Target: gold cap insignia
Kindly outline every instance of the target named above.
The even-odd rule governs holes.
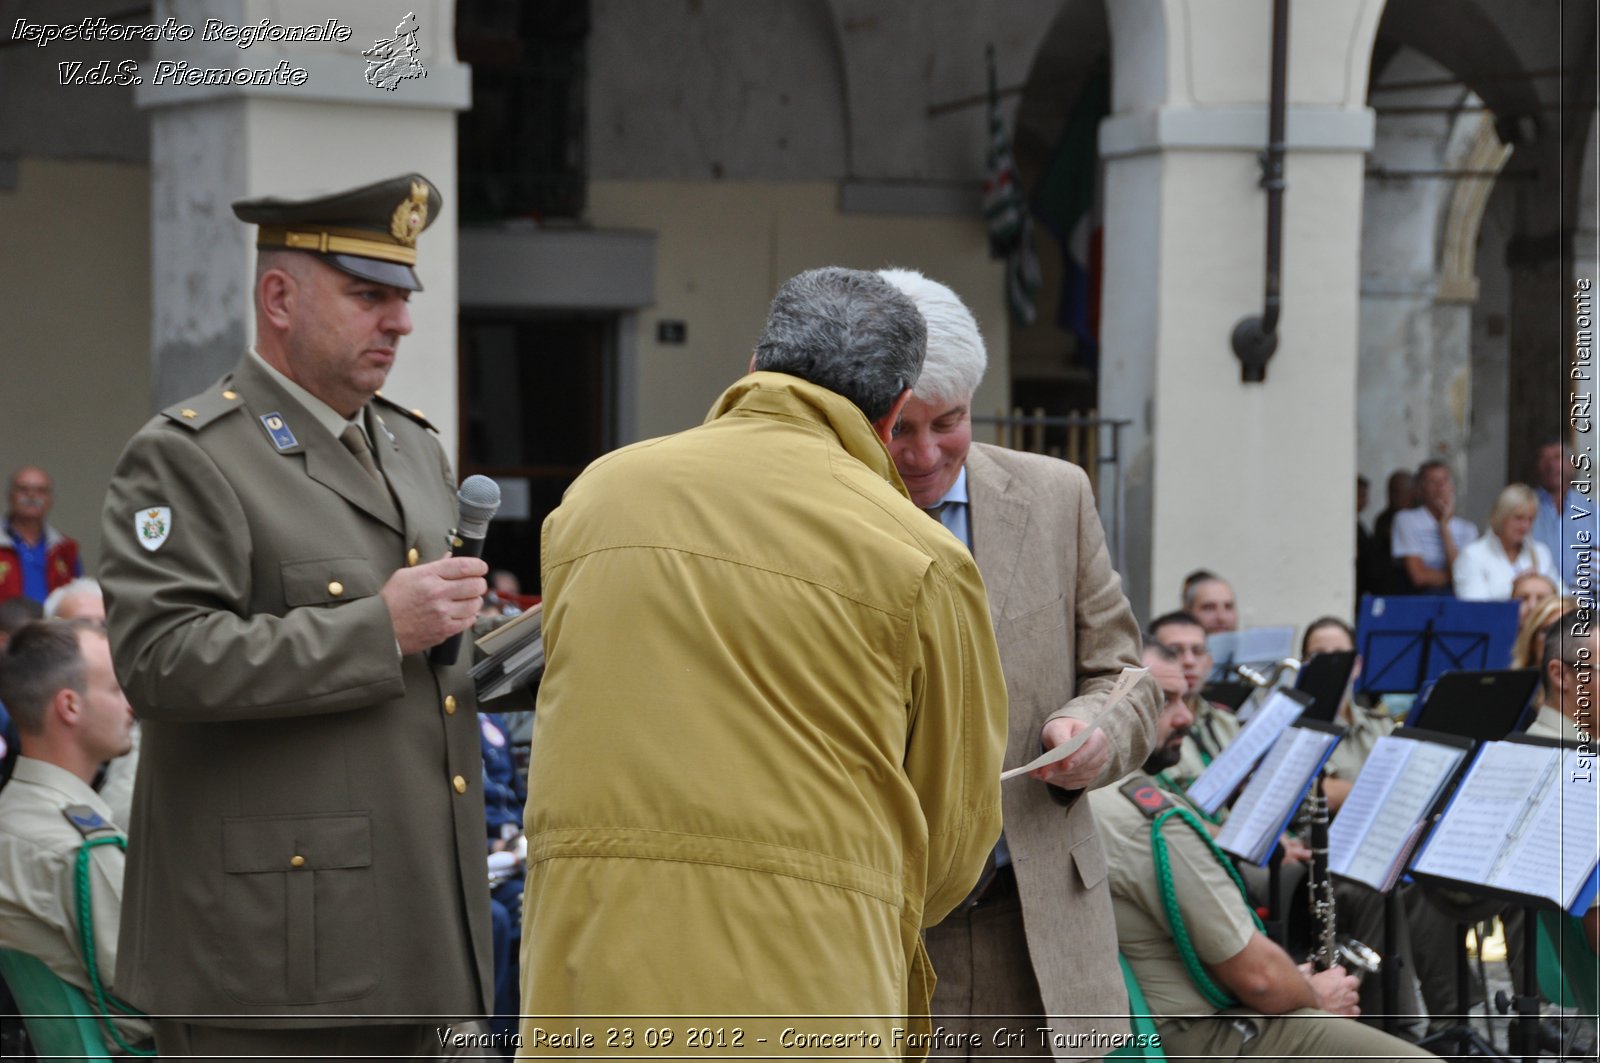
[[[407,247],[414,247],[418,236],[427,224],[429,207],[427,187],[421,182],[411,181],[410,195],[397,206],[391,218],[390,231],[394,238]]]

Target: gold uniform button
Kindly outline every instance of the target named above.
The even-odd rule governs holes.
[[[443,704],[444,710],[447,715],[452,715],[456,712],[457,704],[456,698],[452,695],[447,695],[444,699]]]
[[[298,854],[291,857],[290,863],[292,867],[298,868],[303,866],[305,863],[305,858],[301,855]]]
[[[416,566],[419,562],[420,558],[420,554],[418,549],[414,547],[408,550],[406,557],[408,566]]]
[[[180,411],[181,416],[187,419],[193,419],[198,416],[197,411],[189,408],[185,408]]]
[[[328,584],[328,593],[334,597],[340,597],[344,592],[344,585],[335,579]]]
[[[452,784],[455,790],[459,794],[464,794],[467,789],[467,781],[462,775],[457,775],[452,779]]]
[[[232,401],[238,398],[237,392],[230,390],[224,390],[222,396],[226,399]]]

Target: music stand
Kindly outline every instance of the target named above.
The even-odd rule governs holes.
[[[1538,686],[1541,673],[1532,668],[1512,670],[1457,671],[1446,672],[1437,679],[1426,697],[1415,704],[1406,719],[1406,726],[1483,741],[1503,740],[1516,731]]]
[[[1348,689],[1357,656],[1352,650],[1317,654],[1304,663],[1296,678],[1295,688],[1314,697],[1313,704],[1302,714],[1301,719],[1332,723]]]
[[[1358,685],[1359,691],[1377,693],[1409,693],[1418,691],[1428,681],[1449,670],[1492,668],[1509,660],[1518,625],[1518,605],[1515,601],[1467,602],[1450,597],[1396,597],[1367,595],[1362,598],[1356,641],[1365,663]]]

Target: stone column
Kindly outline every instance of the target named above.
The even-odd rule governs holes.
[[[456,112],[470,105],[469,70],[454,57],[454,0],[312,2],[302,0],[157,0],[150,21],[193,30],[187,40],[162,40],[141,67],[136,102],[149,112],[151,146],[152,406],[159,409],[202,388],[230,368],[253,341],[253,229],[236,221],[228,204],[236,199],[267,194],[295,197],[336,190],[410,171],[422,172],[441,188],[445,209],[420,240],[418,272],[427,288],[412,299],[413,333],[405,339],[385,393],[424,409],[452,455],[456,448]],[[391,91],[368,83],[364,50],[393,36],[408,12],[416,14],[417,59],[426,75],[402,80]],[[333,40],[281,40],[281,27],[331,27]]]
[[[1177,607],[1181,579],[1201,565],[1225,575],[1236,586],[1243,625],[1302,624],[1322,613],[1349,614],[1353,593],[1355,426],[1359,262],[1364,154],[1373,144],[1373,116],[1364,104],[1366,75],[1381,4],[1368,0],[1339,4],[1294,0],[1290,12],[1288,148],[1280,342],[1263,384],[1244,384],[1228,340],[1238,320],[1262,313],[1265,207],[1257,157],[1266,144],[1272,13],[1270,0],[1207,0],[1203,13],[1186,0],[1121,0],[1108,6],[1113,46],[1113,114],[1100,129],[1107,187],[1101,408],[1110,416],[1135,419],[1129,443],[1126,576],[1131,600],[1143,618]]]

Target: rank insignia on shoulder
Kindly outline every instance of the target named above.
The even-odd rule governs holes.
[[[1120,792],[1132,802],[1146,818],[1153,820],[1158,814],[1174,805],[1166,793],[1152,780],[1144,775],[1130,780],[1119,787]]]
[[[63,808],[63,814],[71,825],[85,838],[109,831],[114,832],[117,828],[88,805],[72,805]]]
[[[160,548],[170,536],[172,527],[172,515],[170,507],[158,506],[142,508],[134,514],[134,524],[136,539],[141,546],[148,551],[153,552]]]
[[[259,419],[267,431],[274,445],[281,451],[289,449],[298,445],[298,441],[292,431],[287,425],[281,413],[273,412],[261,415]]]

